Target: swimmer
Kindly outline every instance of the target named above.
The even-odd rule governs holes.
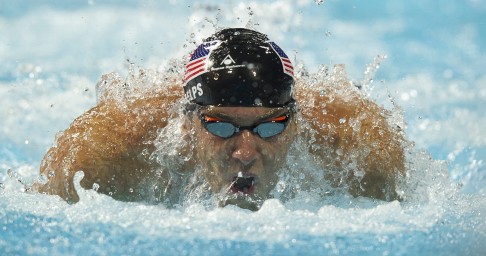
[[[206,193],[220,195],[218,205],[232,204],[256,211],[265,199],[271,198],[279,179],[278,172],[287,165],[289,150],[299,137],[307,146],[301,154],[310,155],[324,178],[334,187],[344,187],[350,195],[369,197],[388,201],[400,199],[396,191],[397,179],[405,170],[403,135],[399,127],[392,127],[387,120],[387,111],[356,91],[342,96],[338,90],[321,91],[306,87],[305,82],[295,78],[292,63],[282,49],[263,34],[249,29],[232,28],[221,30],[209,37],[195,50],[186,66],[183,82],[175,82],[170,88],[148,94],[121,104],[112,99],[106,99],[74,120],[70,127],[57,137],[56,143],[46,154],[40,166],[40,174],[47,177],[47,181],[34,183],[33,189],[38,192],[57,195],[71,203],[79,202],[79,196],[74,186],[74,174],[82,170],[84,175],[80,182],[81,188],[92,189],[121,201],[155,201],[175,205],[190,191],[181,185],[181,180],[200,180],[204,185],[200,188]],[[174,155],[179,161],[157,161],[157,154],[163,154],[156,145],[166,145],[160,133],[178,118],[183,120],[180,146],[171,148],[178,151]],[[185,110],[173,114],[168,110],[181,102]],[[340,87],[354,87],[344,79],[338,82]]]

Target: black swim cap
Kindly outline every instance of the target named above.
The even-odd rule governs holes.
[[[293,67],[288,57],[281,48],[269,40],[266,35],[252,30],[241,28],[233,28],[220,30],[207,39],[195,50],[186,66],[184,89],[186,97],[192,102],[200,105],[225,106],[235,106],[254,107],[258,106],[269,107],[281,107],[293,101],[293,88],[294,84]]]

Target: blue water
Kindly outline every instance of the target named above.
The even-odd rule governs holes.
[[[224,254],[235,255],[243,253],[254,255],[298,255],[347,254],[354,255],[358,254],[425,255],[431,255],[437,253],[451,255],[479,255],[478,247],[484,249],[484,245],[477,241],[475,234],[459,231],[444,225],[438,225],[431,228],[429,232],[419,231],[412,231],[389,235],[354,232],[352,234],[315,236],[303,233],[294,234],[293,238],[283,243],[274,243],[263,240],[257,241],[246,241],[230,240],[222,238],[216,239],[210,239],[198,237],[190,238],[170,234],[154,236],[149,236],[133,232],[128,233],[126,228],[111,224],[90,224],[55,230],[44,227],[50,224],[59,223],[60,219],[43,218],[33,215],[17,215],[13,213],[7,213],[14,216],[8,226],[4,241],[10,246],[4,251],[8,254],[25,254],[31,252],[42,254],[76,254],[91,255],[106,255],[110,254],[123,255],[213,255]],[[41,233],[57,233],[44,238],[51,242],[46,248],[47,241],[42,239],[22,240],[18,242],[17,237],[30,237],[30,232],[25,232],[37,227]],[[37,223],[26,227],[26,223]],[[171,233],[180,232],[172,229]],[[16,233],[11,231],[20,228]]]
[[[277,255],[357,255],[486,255],[486,118],[483,112],[486,107],[486,0],[343,1],[328,0],[319,5],[312,1],[207,1],[12,1],[0,0],[0,255],[103,255],[107,254],[226,255],[248,254]],[[347,198],[314,203],[310,197],[286,205],[269,200],[258,213],[232,207],[209,209],[196,205],[170,210],[163,207],[118,202],[89,190],[80,189],[81,203],[68,205],[57,197],[24,193],[20,182],[29,183],[35,179],[42,156],[53,143],[56,133],[65,129],[73,119],[96,104],[95,85],[101,75],[114,71],[128,77],[129,65],[160,71],[171,65],[170,59],[186,56],[200,40],[213,32],[215,26],[245,26],[249,24],[266,33],[291,55],[296,65],[302,65],[311,72],[316,72],[324,65],[345,64],[350,79],[357,83],[366,84],[371,98],[390,109],[395,105],[402,109],[408,139],[415,143],[409,160],[416,166],[409,174],[420,183],[409,199],[400,203]],[[385,56],[371,83],[367,78],[366,68],[378,55]]]

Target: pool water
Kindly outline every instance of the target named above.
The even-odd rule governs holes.
[[[0,255],[109,255],[237,255],[241,254],[270,255],[486,255],[486,239],[486,119],[482,111],[486,106],[485,46],[486,42],[486,4],[485,0],[453,1],[338,1],[226,1],[165,1],[14,1],[0,0],[0,93],[2,101],[0,115]],[[95,84],[102,75],[113,71],[128,79],[134,67],[162,71],[174,66],[174,60],[187,55],[201,39],[212,33],[216,27],[251,26],[266,33],[291,55],[295,65],[315,74],[327,66],[344,63],[350,79],[363,87],[370,97],[404,119],[408,138],[414,145],[406,158],[410,163],[405,190],[408,197],[402,202],[384,202],[342,195],[323,199],[304,193],[284,204],[276,199],[267,200],[259,211],[253,212],[235,207],[209,208],[197,202],[172,209],[159,205],[120,202],[95,192],[77,187],[81,202],[69,205],[57,197],[24,192],[24,185],[36,180],[42,156],[54,142],[56,133],[67,128],[72,120],[97,103]],[[76,177],[78,183],[82,176],[80,172]]]

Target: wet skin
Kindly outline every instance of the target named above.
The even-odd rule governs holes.
[[[247,196],[255,200],[268,198],[270,191],[274,188],[277,181],[277,170],[283,166],[287,152],[296,134],[295,125],[291,116],[286,129],[281,133],[268,138],[263,138],[249,130],[243,130],[229,138],[221,138],[207,131],[203,126],[200,120],[201,115],[216,118],[221,121],[232,123],[241,127],[257,125],[285,115],[289,113],[289,108],[239,107],[211,107],[200,111],[200,114],[192,116],[196,134],[196,161],[202,168],[204,177],[209,183],[213,193],[234,193]],[[244,189],[240,186],[236,186],[236,177],[245,178],[253,178],[254,184]],[[237,202],[232,201],[232,203],[242,206]]]
[[[241,172],[241,176],[254,177],[255,184],[245,197],[256,200],[268,198],[270,192],[277,182],[276,170],[283,166],[289,147],[296,136],[309,143],[308,151],[301,154],[311,154],[316,163],[322,166],[324,176],[333,186],[346,188],[351,195],[368,197],[390,201],[398,198],[395,188],[396,178],[405,173],[404,140],[400,127],[392,126],[388,121],[389,113],[375,103],[352,91],[345,96],[327,86],[326,94],[322,95],[320,91],[296,85],[295,98],[299,106],[299,123],[295,121],[296,115],[291,115],[287,128],[280,134],[264,140],[246,129],[226,140],[211,134],[201,124],[200,115],[203,114],[242,126],[252,126],[285,114],[288,109],[248,108],[206,108],[195,114],[184,116],[188,123],[183,134],[194,134],[189,149],[181,148],[180,155],[191,158],[180,167],[180,172],[192,172],[196,169],[203,170],[202,174],[215,194],[224,193],[234,195],[231,188],[236,176]],[[48,181],[34,183],[31,189],[38,192],[58,195],[70,203],[79,202],[73,179],[75,173],[81,170],[85,173],[79,185],[90,190],[96,182],[99,191],[121,201],[143,201],[150,200],[148,181],[157,183],[157,187],[162,189],[159,202],[163,202],[167,196],[164,191],[178,190],[166,172],[157,172],[165,167],[149,156],[157,150],[155,143],[160,130],[174,117],[169,109],[183,97],[179,85],[175,85],[130,101],[119,102],[108,98],[74,120],[70,127],[57,136],[55,145],[49,149],[40,165],[40,172]],[[255,209],[245,204],[243,199],[222,204],[236,204],[241,207]],[[236,181],[242,195],[249,182]],[[351,87],[352,85],[342,82],[342,87]],[[124,81],[115,81],[117,85]]]

